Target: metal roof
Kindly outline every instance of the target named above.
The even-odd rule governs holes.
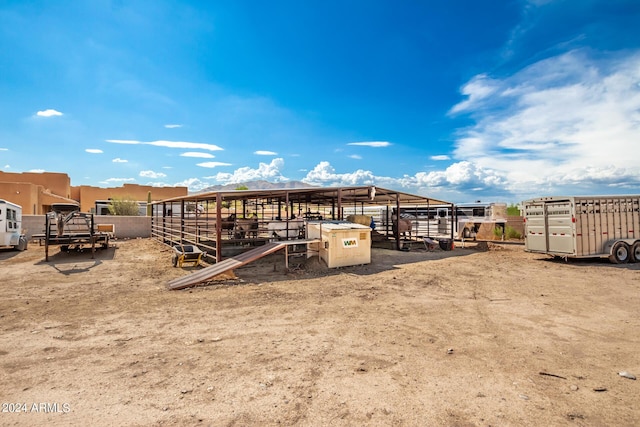
[[[225,201],[259,199],[273,199],[288,200],[295,203],[300,202],[312,204],[326,205],[339,198],[342,203],[360,203],[366,205],[449,205],[453,203],[445,201],[384,188],[375,186],[352,186],[350,187],[316,187],[281,189],[241,190],[219,191],[199,193],[162,200],[152,204],[160,204],[164,202],[176,202],[180,201],[193,202],[198,202],[206,200],[214,200],[220,197]]]

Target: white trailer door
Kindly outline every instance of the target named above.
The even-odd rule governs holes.
[[[575,254],[574,233],[574,223],[570,201],[558,201],[546,203],[548,244],[548,251],[552,253],[558,253]]]
[[[536,252],[547,252],[547,232],[545,210],[545,206],[544,202],[531,202],[525,204],[525,240],[526,250]]]

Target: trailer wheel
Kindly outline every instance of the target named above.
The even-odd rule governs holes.
[[[464,228],[463,231],[463,236],[466,240],[467,239],[471,237],[471,230],[468,228]]]
[[[640,262],[640,241],[636,241],[631,247],[631,262]]]
[[[627,263],[631,256],[631,252],[628,244],[624,242],[618,242],[613,245],[611,256],[610,254],[609,258],[612,263],[619,264]]]

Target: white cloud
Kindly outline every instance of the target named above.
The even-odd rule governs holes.
[[[195,192],[196,191],[200,191],[212,185],[209,182],[203,181],[197,178],[190,178],[183,181],[176,183],[175,186],[188,187],[189,191]]]
[[[27,172],[34,173],[43,173],[47,170],[41,169],[32,169]]]
[[[110,143],[125,144],[134,145],[139,144],[144,144],[143,142],[135,140],[124,140],[110,139],[112,140],[107,140],[105,141]]]
[[[258,155],[269,156],[273,156],[278,154],[277,152],[269,151],[259,150],[257,151],[256,151],[252,154]]]
[[[284,160],[281,158],[277,158],[272,160],[269,164],[264,163],[260,163],[257,169],[253,169],[249,167],[243,167],[236,170],[232,173],[218,173],[215,177],[216,181],[228,184],[239,183],[256,180],[269,180],[273,182],[279,182],[288,181],[288,179],[282,175],[280,170],[284,165]]]
[[[431,160],[438,161],[443,161],[450,160],[450,157],[447,155],[434,155],[430,157]]]
[[[180,154],[180,156],[184,157],[201,158],[214,158],[215,156],[209,153],[199,152],[185,152]]]
[[[102,154],[103,152],[102,150],[98,149],[87,149],[85,150],[87,153],[96,154]]]
[[[347,157],[357,160],[361,160],[362,158],[362,156],[355,154],[351,155],[350,155]]]
[[[453,202],[467,201],[472,197],[470,194],[481,192],[493,196],[505,196],[506,177],[498,171],[492,169],[480,167],[470,162],[465,161],[453,164],[443,171],[419,172],[412,176],[408,175],[397,177],[377,176],[371,171],[361,169],[351,172],[337,173],[329,162],[321,161],[301,180],[309,184],[319,186],[343,186],[374,185],[401,190]]]
[[[218,151],[224,149],[214,144],[200,143],[195,142],[175,141],[160,140],[147,142],[135,140],[126,140],[110,139],[105,142],[121,144],[138,145],[136,144],[144,145],[148,145],[171,148],[190,149],[196,149],[212,151]]]
[[[64,114],[54,109],[46,109],[48,110],[38,111],[35,116],[42,117],[50,117],[61,116]]]
[[[474,77],[471,81],[464,85],[460,92],[468,98],[453,107],[450,111],[450,113],[457,113],[468,110],[475,107],[492,94],[495,93],[498,88],[498,83],[491,79],[486,74],[482,74]]]
[[[101,182],[101,183],[108,184],[118,183],[127,182],[135,182],[135,178],[109,178]]]
[[[111,161],[114,163],[127,163],[128,161],[128,160],[117,158],[115,158]]]
[[[621,183],[640,185],[640,155],[629,148],[637,145],[640,126],[640,51],[615,53],[591,57],[588,51],[573,51],[562,55],[546,59],[503,79],[487,79],[485,75],[472,80],[473,88],[465,91],[479,94],[453,107],[452,112],[467,113],[475,120],[475,124],[461,132],[456,142],[455,158],[469,160],[479,170],[494,170],[506,178],[505,187],[516,194],[528,195],[534,191],[557,192],[570,182],[581,191],[602,191]],[[479,89],[481,84],[491,88]]]
[[[415,175],[413,185],[419,187],[431,187],[446,186],[455,188],[458,190],[463,190],[483,188],[501,187],[506,184],[505,176],[499,172],[492,169],[483,168],[469,161],[462,161],[451,165],[443,171],[420,172]]]
[[[483,168],[470,162],[459,162],[451,165],[444,171],[420,172],[412,176],[407,175],[400,177],[377,176],[371,171],[360,169],[352,172],[338,173],[329,162],[321,161],[301,180],[309,184],[319,186],[342,186],[375,185],[388,188],[392,188],[449,201],[469,201],[473,196],[469,193],[479,193],[495,195],[505,195],[505,178],[500,172],[487,168]],[[256,180],[267,180],[273,182],[284,182],[289,180],[281,172],[285,162],[281,159],[274,159],[270,164],[261,163],[257,169],[246,167],[240,168],[231,173],[220,173],[203,178],[213,180],[217,184],[233,184]],[[199,191],[214,184],[196,178],[191,178],[174,185],[187,186],[192,191]]]
[[[330,162],[322,161],[311,170],[302,181],[311,185],[324,186],[338,186],[343,185],[347,186],[360,185],[366,185],[375,183],[377,178],[375,176],[371,171],[359,170],[353,172],[343,173],[336,173],[334,168],[328,163]]]
[[[169,129],[180,128],[184,126],[180,124],[179,124],[165,124],[164,127]]]
[[[373,141],[369,142],[355,142],[349,143],[346,145],[359,146],[365,146],[378,148],[381,147],[386,147],[391,145],[391,143],[386,141]]]
[[[201,167],[208,168],[213,168],[221,166],[230,166],[232,165],[230,163],[216,162],[211,161],[213,162],[207,162],[197,163],[196,165]]]
[[[153,179],[162,178],[166,177],[167,175],[161,172],[156,172],[149,170],[145,170],[147,171],[140,171],[139,176]]]

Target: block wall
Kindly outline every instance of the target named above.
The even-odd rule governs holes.
[[[142,238],[151,237],[151,217],[143,216],[112,216],[96,215],[94,218],[94,224],[113,224],[115,229],[115,238],[123,239],[130,238]],[[45,219],[45,215],[22,215],[22,228],[29,240],[35,234],[39,234],[44,233],[46,224]]]

